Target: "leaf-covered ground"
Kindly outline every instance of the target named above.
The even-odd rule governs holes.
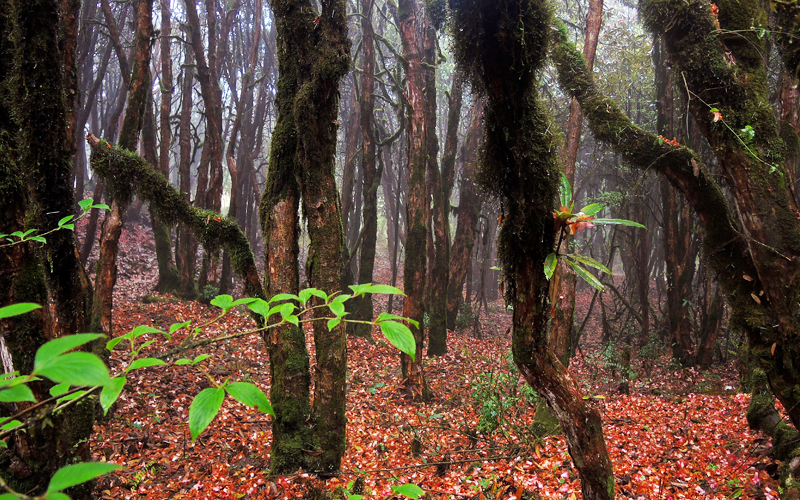
[[[413,404],[401,397],[398,353],[375,332],[375,342],[352,338],[348,343],[348,450],[340,477],[323,482],[300,471],[288,477],[269,477],[270,418],[227,398],[216,421],[192,444],[187,422],[192,397],[211,384],[201,372],[189,366],[160,366],[134,372],[111,417],[96,424],[92,445],[95,460],[124,464],[126,471],[105,477],[96,490],[100,498],[312,498],[324,491],[345,499],[344,488],[362,487],[366,498],[393,498],[392,486],[415,483],[433,498],[526,498],[581,499],[579,483],[562,437],[535,439],[529,429],[535,414],[537,400],[509,365],[509,316],[498,301],[481,314],[480,341],[472,330],[450,333],[448,355],[426,361],[425,372],[435,397],[429,404]],[[585,341],[571,367],[589,402],[602,411],[607,445],[617,481],[617,499],[674,499],[777,498],[774,463],[768,458],[769,442],[747,428],[745,416],[749,396],[736,393],[736,368],[731,366],[702,373],[672,367],[666,354],[643,365],[635,356],[631,370],[621,368],[616,351],[600,349],[596,326],[589,322]],[[141,324],[166,329],[172,324],[190,320],[195,325],[215,317],[217,308],[164,296],[153,302],[141,299],[152,290],[158,275],[149,228],[128,225],[123,235],[119,278],[115,298],[115,332],[120,335]],[[267,355],[261,338],[255,335],[205,349],[211,356],[202,366],[218,381],[253,381],[267,393],[270,381]],[[252,320],[237,311],[200,334],[210,336],[253,328]],[[632,371],[631,395],[620,394],[619,386]],[[387,282],[391,273],[382,261],[376,281]],[[161,336],[153,335],[159,341],[147,350],[155,354],[167,347]],[[579,315],[586,311],[592,295],[579,296]],[[111,369],[119,369],[124,361],[115,350]],[[180,333],[169,344],[180,342],[185,334]],[[313,357],[311,332],[306,337]]]

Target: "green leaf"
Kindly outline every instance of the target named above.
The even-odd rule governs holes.
[[[49,392],[52,397],[56,397],[61,395],[68,391],[69,391],[70,385],[65,383],[61,383],[63,384],[58,384],[53,386],[49,391]]]
[[[633,221],[622,219],[595,218],[591,222],[596,225],[620,225],[640,228],[645,229],[647,228],[643,225]]]
[[[395,294],[405,296],[405,294],[399,289],[395,287],[389,285],[377,284],[370,284],[364,291],[365,293],[380,294]]]
[[[22,422],[18,420],[13,420],[9,422],[8,422],[1,426],[0,425],[0,430],[7,430],[15,427],[22,424]]]
[[[41,236],[32,236],[27,240],[43,243],[47,243],[47,239]],[[73,225],[69,225],[71,226],[75,227]]]
[[[590,257],[577,254],[566,254],[565,257],[581,263],[599,270],[605,273],[610,275],[612,274],[611,270],[604,265],[598,261]]]
[[[47,494],[42,498],[45,500],[71,500],[71,498],[67,495],[61,492],[54,492]]]
[[[419,323],[415,320],[401,316],[390,314],[386,312],[383,312],[376,318],[375,322],[378,323],[382,321],[388,320],[392,320],[405,321],[413,325],[419,329]]]
[[[39,372],[38,367],[50,361],[60,355],[75,348],[104,336],[100,334],[82,333],[84,334],[77,334],[69,335],[49,341],[39,348],[36,353],[34,363],[34,371]]]
[[[599,203],[593,203],[584,207],[580,210],[584,215],[589,216],[593,216],[602,210],[605,207]]]
[[[555,253],[550,253],[546,258],[544,264],[544,270],[546,278],[549,280],[551,279],[555,271],[557,264],[557,257]]]
[[[20,384],[12,387],[0,390],[0,402],[20,402],[25,401],[36,402],[36,399],[29,387],[23,384]]]
[[[394,493],[413,499],[417,499],[425,493],[420,487],[414,484],[404,484],[399,486],[392,486],[391,488]]]
[[[75,386],[104,386],[110,381],[109,371],[103,361],[93,354],[82,352],[74,352],[52,358],[34,368],[35,373],[48,378],[58,383],[65,382]]]
[[[161,365],[165,365],[167,363],[159,359],[153,358],[141,358],[133,361],[126,371],[127,372],[146,367]]]
[[[0,500],[19,500],[19,497],[10,493],[5,493],[1,495],[0,496]],[[0,447],[4,448],[7,447],[5,441],[0,441]]]
[[[178,365],[188,365],[192,364],[192,361],[184,358],[185,359],[179,359],[173,364]]]
[[[345,305],[341,302],[332,302],[327,305],[331,311],[337,318],[342,318],[345,314]]]
[[[219,295],[210,301],[211,305],[221,308],[225,312],[229,311],[233,306],[233,298],[231,295],[223,294],[224,295]]]
[[[2,319],[19,315],[41,308],[41,306],[37,304],[31,303],[17,303],[19,304],[14,304],[0,308],[0,319]]]
[[[63,227],[63,226],[74,218],[74,215],[69,215],[59,220],[58,225],[59,227]]]
[[[128,334],[131,338],[136,339],[143,335],[150,333],[159,333],[163,335],[164,331],[148,326],[141,325],[136,327]]]
[[[351,298],[352,296],[348,294],[340,294],[342,295],[338,295],[330,300],[330,303],[343,303]]]
[[[299,318],[295,315],[287,315],[284,319],[289,323],[293,324],[294,326],[299,327]]]
[[[87,391],[83,390],[80,390],[67,395],[58,399],[57,402],[59,404],[65,401],[69,401],[75,399],[76,399],[84,395]]]
[[[269,312],[270,308],[268,303],[262,299],[257,299],[247,305],[248,309],[262,316],[266,320],[269,316]]]
[[[362,284],[350,285],[349,287],[353,292],[352,296],[355,297],[363,294],[367,288],[371,286],[371,282],[366,284]]]
[[[78,204],[83,211],[85,212],[89,210],[92,206],[94,200],[92,198],[88,198],[78,202]]]
[[[127,334],[126,336],[122,336],[114,338],[107,342],[106,347],[107,350],[112,351],[119,343],[128,338]]]
[[[93,204],[92,207],[93,208],[105,210],[110,210],[110,207],[106,204]]]
[[[105,415],[110,408],[119,397],[126,383],[126,378],[122,376],[119,376],[112,379],[102,390],[99,399]]]
[[[313,297],[314,296],[318,297],[324,301],[326,302],[330,299],[327,293],[321,290],[310,288],[312,289],[308,289]]]
[[[597,289],[604,292],[605,288],[599,280],[585,269],[582,267],[569,260],[565,261],[576,273],[579,276],[592,286]]]
[[[291,303],[286,303],[280,305],[278,310],[283,320],[289,321],[287,318],[293,314],[296,308],[295,304]]]
[[[328,330],[332,330],[341,323],[341,319],[339,318],[334,318],[336,319],[332,319],[328,320],[327,325]]]
[[[568,179],[562,171],[560,174],[560,196],[561,206],[569,206],[572,199],[572,191],[570,183]]]
[[[236,400],[249,407],[254,408],[268,414],[274,418],[275,416],[271,405],[267,397],[260,388],[251,383],[239,382],[235,382],[225,386],[225,391]]]
[[[269,303],[276,302],[276,301],[293,300],[300,302],[300,298],[296,295],[286,293],[282,293],[276,295],[271,298],[270,297]]]
[[[58,492],[68,488],[91,480],[95,478],[114,471],[122,469],[122,466],[115,464],[95,462],[87,462],[64,466],[55,472],[45,493],[46,494]]]
[[[211,356],[208,354],[204,354],[196,356],[192,362],[193,366],[195,364],[197,364],[209,358]]]
[[[310,289],[305,289],[301,290],[298,294],[300,301],[301,305],[305,305],[308,301],[312,295],[311,291],[312,289],[308,288]]]
[[[175,323],[170,326],[169,333],[173,334],[178,330],[185,327],[189,326],[191,323],[191,321],[186,321],[182,323]]]
[[[234,307],[241,305],[247,305],[259,299],[255,298],[252,298],[246,297],[248,298],[241,298],[234,301],[232,305]]]
[[[382,321],[379,325],[383,334],[390,343],[402,352],[405,353],[415,360],[416,343],[413,335],[408,327],[401,323],[394,321]]]
[[[207,428],[216,416],[224,400],[225,390],[221,388],[207,388],[202,391],[196,396],[189,409],[189,426],[192,437],[193,443],[200,433]]]

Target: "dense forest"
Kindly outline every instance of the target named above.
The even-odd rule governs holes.
[[[0,438],[0,498],[376,498],[565,499],[800,498],[800,197],[795,193],[800,172],[800,6],[781,0],[564,0],[0,0]]]

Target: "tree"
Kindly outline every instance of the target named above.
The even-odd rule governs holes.
[[[793,157],[799,142],[795,130],[780,126],[767,98],[767,72],[763,57],[767,41],[758,35],[769,27],[766,13],[758,2],[721,2],[714,5],[650,0],[641,2],[639,12],[648,29],[663,40],[675,73],[686,79],[680,90],[703,136],[709,141],[734,199],[730,204],[697,155],[688,148],[667,143],[633,125],[614,102],[600,94],[581,57],[563,36],[558,37],[554,53],[561,86],[580,101],[595,137],[611,146],[630,165],[660,173],[688,199],[704,229],[704,256],[715,271],[732,309],[730,324],[746,332],[752,359],[764,374],[775,396],[782,402],[795,429],[800,421],[800,374],[797,370],[800,348],[796,339],[798,329],[797,296],[797,255],[800,250],[800,229],[795,202],[786,179],[786,160]],[[776,38],[789,71],[796,71],[797,49],[789,43],[799,27],[792,7],[781,7]],[[761,407],[747,413],[754,416],[772,404],[771,398],[752,398]],[[785,477],[794,477],[797,471],[784,465]]]
[[[306,273],[310,285],[330,294],[342,289],[346,256],[338,194],[333,173],[336,140],[339,82],[350,67],[345,0],[323,0],[318,13],[309,0],[275,0],[271,5],[277,24],[279,51],[279,140],[273,143],[271,156],[277,160],[274,168],[279,179],[265,190],[261,208],[262,220],[291,211],[299,193],[302,198],[302,207],[310,238]],[[295,470],[302,465],[326,475],[339,470],[345,450],[346,344],[344,325],[329,327],[324,321],[314,323],[317,370],[313,405],[308,414],[305,399],[305,377],[291,383],[301,388],[299,410],[287,415],[285,430],[297,433],[294,437],[286,436],[294,461],[285,456],[279,464],[285,470]],[[283,342],[292,342],[291,335],[302,335],[302,329],[273,342],[271,349],[280,349],[293,358],[291,364],[281,355],[271,356],[271,370],[286,377],[286,367],[296,371],[305,362],[304,343],[297,340],[295,348]],[[297,232],[290,216],[285,220],[272,219],[264,229],[274,232],[269,245],[284,243],[287,249],[297,249]],[[298,395],[289,392],[293,386],[288,385],[272,396],[274,403],[278,397],[285,403]],[[275,286],[294,286],[295,275],[289,270]],[[296,254],[284,251],[279,262],[289,269]],[[300,448],[305,443],[303,435],[310,435],[313,440],[308,448]],[[325,317],[325,311],[315,310],[315,317]],[[280,225],[288,222],[289,228],[281,232]]]
[[[586,499],[610,499],[614,497],[614,480],[610,460],[605,446],[599,412],[584,402],[576,384],[548,344],[546,326],[550,313],[548,303],[549,284],[543,270],[543,264],[556,243],[552,212],[556,196],[559,170],[552,146],[552,137],[545,112],[537,98],[536,79],[547,54],[552,21],[551,12],[545,2],[534,0],[503,0],[497,3],[478,0],[450,0],[456,58],[475,89],[486,95],[485,126],[486,143],[481,175],[483,184],[501,200],[503,212],[499,244],[507,301],[513,306],[512,349],[515,362],[527,382],[544,397],[555,413],[565,435],[571,456],[580,473],[583,495]]]
[[[4,233],[58,227],[58,221],[73,213],[72,166],[65,76],[62,70],[63,52],[59,44],[59,1],[39,0],[32,2],[5,0],[0,3],[0,30],[3,34],[0,67],[0,206]],[[29,370],[37,348],[49,339],[85,330],[88,311],[87,286],[73,236],[70,231],[59,231],[50,235],[45,242],[24,243],[0,249],[0,307],[23,299],[48,303],[48,294],[56,314],[51,316],[48,308],[27,316],[3,320],[0,324],[15,370]],[[88,458],[87,439],[91,432],[94,416],[94,404],[84,403],[53,417],[52,425],[38,425],[35,432],[17,433],[9,449],[0,451],[0,475],[20,491],[34,491],[35,487],[45,484],[56,469],[73,460]],[[41,381],[32,388],[38,394],[46,394],[51,384]],[[89,497],[89,490],[74,492],[77,497]],[[38,250],[28,245],[40,245]]]

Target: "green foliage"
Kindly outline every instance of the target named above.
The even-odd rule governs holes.
[[[521,388],[518,387],[519,371],[509,356],[505,361],[508,372],[490,372],[480,374],[476,380],[471,383],[471,393],[473,401],[478,407],[479,418],[477,429],[481,434],[488,435],[493,433],[502,427],[506,420],[506,414],[510,411],[517,408],[522,404],[535,405],[538,400],[538,396],[528,384],[523,384]]]

